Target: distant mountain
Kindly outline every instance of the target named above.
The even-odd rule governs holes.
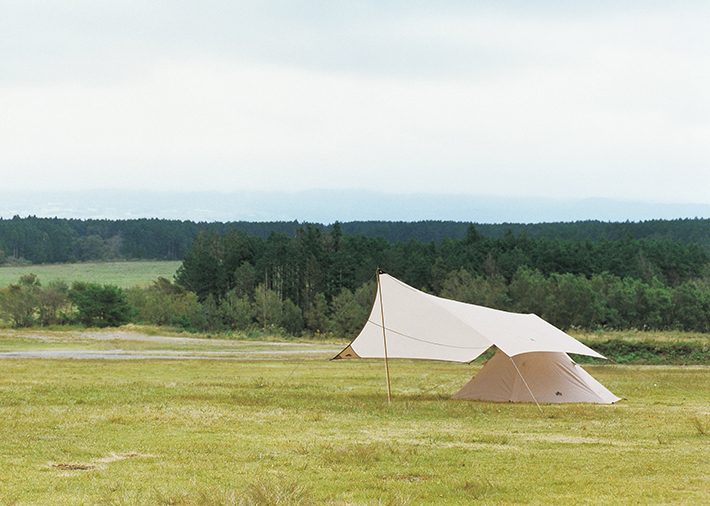
[[[201,222],[268,221],[293,221],[329,224],[334,222],[371,221],[448,221],[486,223],[521,223],[525,224],[593,220],[607,222],[644,221],[648,220],[710,217],[710,204],[683,204],[628,201],[609,199],[550,199],[530,197],[509,197],[451,194],[402,194],[360,190],[316,190],[297,192],[259,192],[247,191],[227,193],[209,192],[176,193],[118,190],[19,193],[0,192],[0,217],[7,219],[17,215],[21,217],[31,216],[88,219],[117,219],[158,218]]]

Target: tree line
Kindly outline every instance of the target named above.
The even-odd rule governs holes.
[[[710,332],[710,255],[700,244],[677,241],[637,239],[629,235],[617,240],[568,240],[529,237],[524,230],[516,234],[510,228],[500,237],[486,236],[470,223],[463,238],[445,238],[439,241],[389,241],[383,237],[346,233],[338,222],[327,228],[309,224],[297,226],[293,234],[272,232],[264,237],[233,228],[226,230],[198,230],[174,280],[157,279],[150,287],[120,290],[113,287],[81,286],[42,286],[39,280],[27,278],[0,291],[0,316],[16,326],[90,322],[95,325],[108,324],[107,316],[81,317],[82,292],[99,299],[99,289],[106,291],[106,299],[126,309],[118,313],[126,320],[203,331],[255,331],[266,329],[291,335],[324,334],[352,337],[364,323],[374,296],[374,275],[378,268],[423,291],[457,300],[517,312],[534,312],[560,328],[671,329]]]
[[[35,326],[80,325],[88,327],[98,327],[119,326],[132,321],[137,312],[137,308],[128,301],[126,293],[116,286],[81,282],[75,282],[70,286],[62,281],[50,281],[45,287],[34,273],[19,277],[19,281],[0,290],[0,317],[16,328]]]
[[[533,312],[562,328],[633,328],[710,330],[710,254],[699,245],[667,240],[653,241],[634,239],[586,241],[532,239],[523,232],[515,236],[510,230],[500,238],[484,236],[471,224],[464,238],[426,242],[390,242],[381,237],[344,234],[337,222],[329,232],[309,225],[298,227],[294,239],[277,233],[263,239],[234,230],[225,234],[199,233],[176,275],[176,285],[195,296],[198,302],[208,308],[213,326],[229,329],[246,329],[270,324],[296,334],[302,332],[317,333],[332,327],[345,336],[354,334],[365,320],[374,292],[373,276],[378,267],[418,289],[457,300],[520,312]]]
[[[233,229],[265,240],[273,232],[294,239],[299,228],[305,225],[297,222],[201,222],[155,219],[109,220],[87,220],[15,216],[11,219],[0,219],[0,265],[7,262],[24,262],[33,264],[115,260],[157,260],[161,259],[182,260],[192,246],[194,239],[199,232],[225,234]],[[616,241],[629,237],[654,241],[677,241],[687,244],[697,244],[710,250],[710,219],[693,219],[689,220],[655,220],[640,222],[612,223],[593,221],[582,221],[571,223],[515,224],[475,224],[480,235],[500,239],[509,232],[516,236],[523,234],[530,239],[557,239],[580,242],[588,239],[594,242],[601,240]],[[342,233],[351,236],[381,237],[392,243],[414,240],[424,243],[465,239],[470,223],[444,221],[397,222],[372,221],[358,221],[338,224]],[[324,233],[332,233],[334,225],[310,224]]]
[[[118,260],[181,260],[191,247],[193,239],[200,230],[221,233],[237,228],[251,234],[265,237],[272,231],[292,236],[299,223],[289,222],[257,223],[240,222],[236,223],[209,223],[174,220],[152,219],[114,220],[88,220],[53,218],[39,218],[32,216],[25,218],[16,216],[11,219],[0,219],[0,264],[10,262],[24,262],[34,264]]]

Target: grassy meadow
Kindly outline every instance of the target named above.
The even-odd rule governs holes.
[[[181,262],[177,261],[151,261],[129,262],[118,262],[81,263],[69,264],[49,264],[18,266],[0,266],[0,287],[4,287],[11,283],[16,283],[22,275],[33,274],[37,275],[43,284],[55,280],[61,280],[70,284],[75,281],[114,285],[124,288],[146,285],[160,277],[172,280]]]
[[[166,330],[127,326],[120,329],[14,330],[0,327],[0,354],[33,351],[130,352],[134,360],[0,358],[0,505],[345,505],[592,504],[706,504],[710,493],[710,368],[705,366],[584,365],[589,372],[623,400],[614,405],[551,405],[513,404],[455,401],[450,398],[481,366],[418,361],[391,361],[393,401],[387,404],[382,361],[328,361],[346,341],[264,341],[235,336],[221,338],[165,339]],[[85,281],[129,287],[148,284],[160,276],[171,279],[180,262],[121,262],[117,263],[0,267],[0,287],[17,281],[22,274],[35,273],[43,283],[56,279]],[[589,344],[615,338],[625,341],[692,342],[710,346],[707,334],[628,332],[573,333]],[[169,360],[144,358],[156,354],[174,357]]]
[[[247,344],[263,351],[264,345],[212,339],[198,344],[183,342],[175,349],[203,353],[210,349],[235,352],[232,360],[92,360],[4,359],[0,360],[0,505],[267,505],[570,504],[705,504],[710,493],[710,372],[707,367],[589,365],[584,368],[624,400],[614,405],[542,405],[542,414],[535,405],[453,401],[451,397],[481,366],[418,361],[391,361],[393,401],[387,405],[382,361],[328,361],[333,343],[322,344],[323,354],[248,355]],[[0,337],[4,349],[26,349],[37,335],[22,338],[22,332],[6,331]],[[89,340],[78,333],[44,339],[60,347],[70,343],[90,347]],[[96,348],[131,346],[118,332],[114,340],[93,338]],[[166,343],[133,345],[141,351]]]

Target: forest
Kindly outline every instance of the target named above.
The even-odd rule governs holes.
[[[110,320],[106,309],[89,309],[79,316],[66,308],[90,304],[86,293],[101,294],[122,307],[119,313],[124,320],[176,327],[192,331],[224,332],[269,330],[289,335],[331,335],[352,337],[364,323],[374,296],[374,277],[378,268],[417,288],[444,297],[505,310],[535,313],[560,328],[710,331],[710,254],[704,243],[708,234],[708,220],[680,220],[674,233],[665,221],[643,229],[647,238],[634,237],[629,223],[618,229],[619,238],[596,222],[577,223],[581,230],[597,231],[586,236],[569,224],[559,224],[560,237],[547,237],[549,228],[508,227],[501,235],[484,226],[465,224],[465,234],[452,233],[460,224],[447,223],[437,230],[436,222],[405,223],[362,222],[358,233],[347,232],[354,224],[329,225],[283,223],[275,230],[262,223],[250,230],[227,224],[202,224],[153,220],[129,222],[30,219],[0,221],[2,243],[6,256],[26,259],[31,255],[27,245],[20,246],[20,229],[8,225],[36,225],[34,234],[46,234],[45,257],[35,257],[35,262],[57,258],[56,229],[64,232],[64,255],[78,261],[92,240],[98,250],[112,249],[113,258],[173,257],[183,259],[174,280],[159,279],[149,287],[117,291],[90,285],[66,286],[42,286],[40,281],[29,277],[0,291],[0,312],[16,326],[55,324],[79,320],[100,325]],[[13,319],[13,302],[35,300],[35,309]],[[439,235],[426,241],[410,236],[415,231],[428,237]],[[388,229],[391,238],[374,231]]]
[[[653,241],[634,239],[583,241],[529,238],[524,231],[515,236],[511,230],[499,238],[482,235],[470,224],[465,238],[425,242],[417,241],[391,242],[381,237],[344,234],[338,223],[328,232],[309,225],[298,227],[294,239],[276,233],[262,239],[237,230],[222,234],[200,232],[177,273],[175,284],[194,294],[217,321],[212,323],[234,329],[272,325],[292,333],[330,331],[351,336],[365,320],[374,292],[373,277],[378,268],[419,289],[444,297],[506,310],[536,313],[561,328],[666,329],[710,331],[710,255],[702,246],[667,240]]]
[[[182,260],[190,249],[198,232],[211,232],[222,234],[235,230],[265,239],[272,233],[281,234],[293,239],[298,229],[308,223],[290,222],[201,222],[155,219],[109,220],[82,220],[58,218],[16,217],[0,220],[0,263],[23,262],[31,264],[60,263],[112,260]],[[629,237],[654,241],[677,241],[687,244],[696,244],[710,250],[710,219],[681,219],[635,222],[611,222],[589,221],[530,224],[474,224],[480,235],[499,239],[511,231],[516,237],[522,233],[530,239],[557,239],[581,242],[588,239],[594,242],[600,240],[617,241]],[[392,243],[413,240],[425,243],[464,238],[471,223],[443,221],[399,222],[363,221],[338,224],[344,235],[381,237]],[[325,233],[330,233],[335,225],[309,224]]]

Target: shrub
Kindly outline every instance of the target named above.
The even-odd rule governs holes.
[[[69,292],[69,298],[76,307],[75,321],[87,327],[116,327],[131,322],[136,312],[135,308],[128,302],[124,291],[114,285],[102,285],[91,283],[74,283]]]

